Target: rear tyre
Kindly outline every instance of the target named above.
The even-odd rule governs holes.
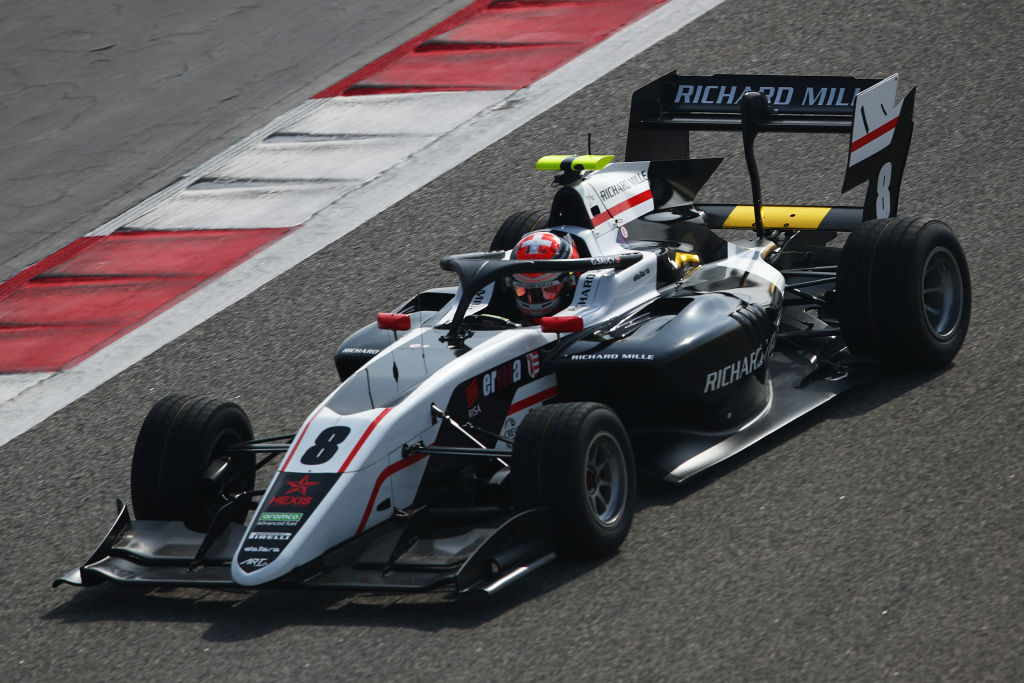
[[[490,251],[506,251],[514,248],[521,238],[528,233],[537,230],[541,230],[548,227],[548,211],[522,211],[511,215],[504,221],[498,230],[490,246]]]
[[[851,351],[871,355],[889,365],[921,370],[940,368],[952,361],[966,337],[971,311],[971,285],[967,263],[961,246],[951,229],[941,221],[918,217],[869,220],[851,234],[842,251],[837,276],[837,310],[841,329]]]
[[[233,403],[211,398],[171,395],[157,402],[146,417],[137,439],[132,461],[131,482],[132,499],[137,519],[149,520],[181,520],[191,529],[202,532],[208,530],[218,508],[225,502],[224,495],[252,489],[255,483],[254,454],[228,454],[228,446],[253,439],[251,424],[240,407]],[[214,482],[204,481],[203,476],[216,460],[225,464],[222,473]],[[247,510],[241,508],[231,521],[243,522]]]
[[[511,473],[513,494],[517,510],[545,506],[550,508],[555,552],[562,558],[579,559],[603,557],[614,553],[628,535],[634,511],[636,494],[636,474],[630,443],[622,423],[611,409],[599,403],[567,403],[540,407],[530,412],[519,428],[513,448]]]

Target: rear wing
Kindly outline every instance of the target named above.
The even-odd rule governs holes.
[[[689,131],[741,131],[754,197],[754,206],[705,206],[716,227],[807,229],[811,227],[806,221],[797,226],[769,225],[763,222],[760,198],[760,183],[753,155],[753,138],[760,132],[832,133],[849,135],[848,157],[842,192],[869,183],[861,212],[840,207],[816,207],[840,209],[831,214],[828,229],[850,230],[862,221],[895,215],[913,127],[914,88],[897,103],[898,73],[880,80],[845,77],[718,75],[706,77],[678,76],[674,71],[633,92],[625,160],[689,159]],[[751,216],[754,223],[730,224],[723,216]],[[784,215],[786,209],[799,207],[764,207],[780,210],[767,213]]]

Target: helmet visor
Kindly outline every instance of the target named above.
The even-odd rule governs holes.
[[[539,287],[527,287],[517,283],[513,283],[513,289],[517,298],[524,302],[534,304],[552,301],[558,298],[563,286],[561,282]]]

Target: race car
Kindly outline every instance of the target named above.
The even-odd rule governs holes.
[[[672,72],[634,92],[624,162],[597,154],[543,156],[537,168],[558,174],[550,211],[521,211],[504,222],[487,251],[445,257],[440,268],[456,273],[460,285],[426,290],[344,340],[334,356],[341,383],[292,434],[255,439],[246,413],[231,401],[174,395],[157,402],[142,425],[133,454],[131,484],[135,520],[121,499],[115,524],[87,561],[53,583],[96,584],[323,587],[368,590],[494,592],[556,558],[598,558],[617,552],[632,524],[638,472],[678,483],[728,457],[846,390],[880,366],[927,370],[950,363],[966,338],[972,293],[965,255],[952,231],[938,219],[895,216],[912,129],[913,89],[897,102],[898,75],[882,79],[724,75],[685,78]],[[867,184],[862,206],[764,206],[753,142],[763,132],[839,133],[850,139],[843,191]],[[690,130],[739,131],[752,189],[751,204],[708,204],[695,199],[722,159],[689,157]],[[256,488],[257,470],[276,461],[268,486]],[[840,231],[848,235],[842,247],[828,246]]]

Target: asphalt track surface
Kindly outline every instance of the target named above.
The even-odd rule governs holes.
[[[1018,314],[1022,111],[1012,99],[1024,81],[1017,40],[1024,28],[1020,2],[898,4],[860,0],[817,5],[731,0],[401,202],[305,262],[0,449],[5,482],[0,508],[4,554],[0,678],[18,679],[434,680],[1019,680],[1024,674],[1024,546],[1021,529],[1022,353],[1024,322]],[[437,596],[351,596],[343,593],[270,591],[257,594],[192,590],[50,589],[49,581],[84,559],[113,517],[113,495],[128,492],[129,458],[136,430],[153,399],[176,390],[226,397],[245,405],[259,433],[290,431],[334,384],[331,354],[342,336],[420,287],[447,281],[435,268],[440,255],[484,246],[509,212],[547,205],[548,179],[529,169],[539,154],[581,149],[590,130],[597,151],[622,154],[629,92],[671,68],[695,73],[829,73],[876,78],[897,70],[918,92],[915,134],[901,200],[901,213],[942,216],[958,231],[968,256],[975,291],[971,333],[955,365],[934,375],[881,375],[745,453],[680,488],[645,482],[632,533],[618,555],[601,563],[552,565],[492,600],[450,601]],[[758,138],[763,167],[786,155],[776,171],[765,168],[766,198],[837,201],[841,146]],[[708,143],[694,152],[728,151],[733,159],[704,195],[741,200],[746,192],[737,140],[717,150]]]
[[[405,0],[388,4],[369,0],[292,0],[285,2],[210,0],[109,2],[105,0],[36,3],[25,0],[0,0],[3,22],[0,26],[0,281],[53,252],[173,182],[177,177],[287,110],[469,4],[469,0]]]

